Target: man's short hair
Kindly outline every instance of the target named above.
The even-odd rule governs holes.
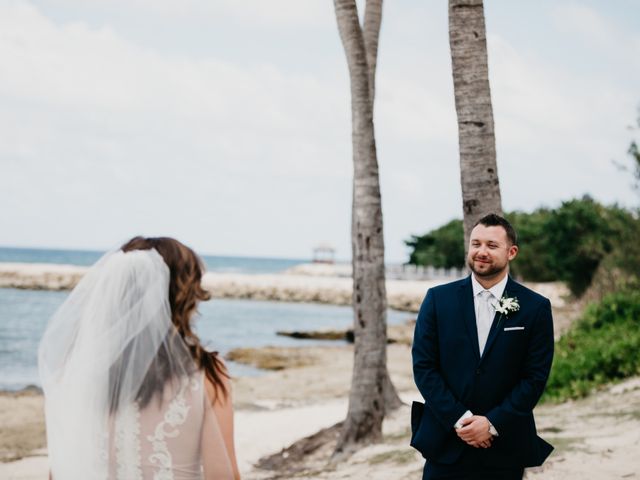
[[[474,225],[474,227],[480,224],[487,227],[492,226],[499,226],[503,227],[506,233],[508,239],[512,245],[517,245],[517,235],[515,230],[511,224],[503,217],[494,213],[491,213],[480,218]]]

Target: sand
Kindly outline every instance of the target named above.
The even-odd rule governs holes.
[[[234,379],[234,400],[236,407],[236,441],[240,466],[244,479],[288,478],[345,479],[349,478],[386,479],[420,478],[423,462],[419,454],[409,447],[409,406],[404,406],[384,420],[384,442],[363,449],[336,467],[329,467],[327,461],[331,445],[309,456],[303,471],[296,474],[261,470],[252,466],[262,457],[279,451],[298,439],[330,426],[343,419],[346,413],[353,351],[351,346],[307,348],[314,365],[271,372],[259,377]],[[544,405],[537,408],[536,414],[541,435],[557,447],[543,468],[528,470],[526,479],[569,480],[623,478],[636,478],[640,469],[640,377],[595,393],[586,399],[557,405]],[[44,445],[42,422],[42,397],[36,394],[18,395],[0,394],[0,429],[5,459],[27,454],[23,460],[0,463],[0,479],[45,479],[47,467]],[[393,381],[405,402],[420,398],[411,378],[410,348],[405,345],[389,345],[389,365]],[[15,445],[13,457],[6,453],[12,449],[11,438]],[[37,450],[28,453],[29,446]]]
[[[44,427],[43,404],[42,396],[35,392],[23,392],[21,393],[8,393],[0,394],[0,461],[5,462],[27,455],[34,450],[44,447],[45,443],[44,438],[45,432]]]
[[[265,471],[254,467],[260,458],[277,452],[299,439],[341,421],[346,414],[354,347],[346,345],[308,348],[291,347],[278,349],[281,356],[296,358],[292,366],[257,377],[234,378],[234,402],[236,410],[236,442],[240,467],[244,479],[284,478],[353,479],[388,479],[419,478],[423,463],[420,455],[409,447],[409,406],[402,407],[385,420],[383,442],[363,448],[345,462],[329,467],[327,462],[332,446],[330,442],[304,460],[301,473]],[[640,478],[640,391],[640,379],[636,378],[614,387],[596,393],[584,400],[557,405],[543,405],[536,410],[541,434],[558,448],[543,467],[527,472],[527,479],[576,480],[586,478]],[[0,479],[46,479],[47,465],[42,396],[33,392],[20,394],[0,393]],[[294,275],[207,275],[208,286],[218,292],[227,291],[239,296],[252,292],[300,301],[309,298],[330,303],[350,300],[351,279]],[[405,402],[421,398],[412,381],[410,347],[402,342],[388,346],[388,364],[393,382]],[[578,312],[577,307],[566,300],[566,289],[556,284],[539,284],[530,286],[552,300],[557,336],[567,329]],[[442,282],[408,281],[389,281],[387,285],[390,299],[395,295],[409,310],[416,309],[429,286]],[[67,280],[55,277],[60,286]],[[44,272],[34,269],[37,279]],[[411,338],[409,329],[403,338]]]

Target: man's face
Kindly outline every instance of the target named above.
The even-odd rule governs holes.
[[[518,247],[510,243],[505,230],[502,226],[485,226],[479,223],[471,232],[467,261],[470,269],[475,273],[477,277],[490,278],[498,276],[507,269],[509,262],[517,255]]]

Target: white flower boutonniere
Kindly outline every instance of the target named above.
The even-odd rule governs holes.
[[[509,312],[514,312],[519,310],[520,306],[516,297],[507,297],[503,296],[495,306],[496,311],[502,315],[508,316]]]
[[[509,313],[518,311],[520,308],[517,297],[508,297],[504,296],[496,303],[495,308],[496,312],[500,314],[495,328],[499,328],[503,317],[508,317]]]

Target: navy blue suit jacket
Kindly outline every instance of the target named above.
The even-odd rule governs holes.
[[[483,355],[480,357],[471,278],[467,278],[429,289],[421,307],[416,325],[412,350],[414,377],[417,386],[425,400],[425,405],[414,403],[412,414],[412,435],[411,444],[429,460],[446,464],[455,464],[467,450],[472,449],[482,464],[487,466],[524,467],[541,465],[554,448],[538,436],[532,412],[544,389],[552,364],[554,341],[551,308],[549,300],[509,278],[503,296],[517,298],[521,310],[503,315],[496,312]],[[453,425],[469,409],[473,414],[486,416],[500,434],[488,449],[476,449],[469,446],[456,435]],[[505,330],[511,327],[525,328]]]

